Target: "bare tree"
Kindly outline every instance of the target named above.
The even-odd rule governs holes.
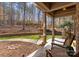
[[[23,2],[24,10],[23,21],[23,30],[25,30],[25,16],[26,4],[27,3]]]

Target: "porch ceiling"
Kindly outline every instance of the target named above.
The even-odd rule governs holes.
[[[75,8],[76,2],[38,2],[37,1],[36,6],[42,10],[43,11],[53,15],[54,12],[54,15],[58,17],[59,16],[69,15],[73,15],[75,12]]]

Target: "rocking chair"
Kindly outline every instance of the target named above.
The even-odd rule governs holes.
[[[75,39],[75,35],[71,34],[70,33],[69,38],[68,36],[65,40],[65,42],[63,42],[63,45],[60,45],[53,42],[52,45],[53,47],[50,49],[46,50],[46,57],[63,57],[74,56],[74,50],[72,46],[71,45],[74,39]],[[55,48],[54,46],[55,44]],[[62,43],[62,42],[61,41],[61,43]],[[57,47],[56,48],[56,46],[57,46]]]

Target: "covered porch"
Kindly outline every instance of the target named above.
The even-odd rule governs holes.
[[[36,6],[42,10],[44,14],[43,18],[44,16],[43,21],[44,19],[43,26],[43,43],[41,44],[45,44],[46,42],[46,17],[47,15],[52,17],[52,39],[51,48],[49,49],[53,49],[54,48],[52,43],[54,42],[55,38],[55,29],[54,31],[55,27],[55,18],[60,17],[68,16],[72,16],[72,18],[74,21],[74,27],[72,32],[75,36],[75,40],[73,42],[75,41],[75,47],[74,45],[75,49],[75,54],[73,55],[78,56],[79,56],[79,52],[78,48],[79,50],[78,41],[78,33],[79,35],[78,31],[79,32],[78,28],[79,24],[78,26],[78,18],[79,20],[78,15],[79,4],[78,3],[66,2],[57,2],[56,3],[54,2],[49,3],[51,2],[45,2],[47,3],[41,2],[43,3],[36,3]],[[62,53],[63,51],[62,52],[58,52],[58,53]],[[51,54],[53,53],[51,52],[50,52]],[[56,50],[55,52],[57,53]],[[65,20],[67,20],[66,18]],[[63,56],[62,54],[61,56]],[[60,39],[59,38],[59,40],[60,40]],[[65,54],[65,56],[66,56],[66,55]]]
[[[79,42],[79,16],[78,11],[79,13],[79,3],[73,2],[38,2],[32,3],[36,6],[31,5],[33,6],[30,7],[35,8],[37,8],[33,10],[31,10],[31,9],[28,4],[27,4],[30,9],[28,9],[32,11],[30,15],[30,11],[29,10],[29,14],[26,8],[26,2],[23,3],[21,4],[22,3],[9,3],[9,9],[11,9],[8,15],[6,12],[5,10],[5,13],[2,7],[3,12],[2,14],[4,15],[1,15],[3,20],[1,20],[2,22],[0,24],[1,24],[0,28],[1,28],[0,30],[2,30],[0,33],[1,33],[0,36],[15,36],[20,35],[18,36],[24,35],[22,36],[26,35],[29,36],[27,35],[34,37],[31,35],[39,35],[39,38],[35,38],[38,39],[34,41],[30,40],[23,39],[25,40],[19,39],[20,40],[25,42],[21,42],[22,44],[22,45],[19,43],[17,44],[16,40],[14,41],[13,41],[9,42],[9,45],[12,44],[11,46],[10,47],[14,50],[16,47],[16,50],[20,51],[20,49],[19,48],[21,47],[21,49],[26,48],[27,50],[27,51],[25,54],[26,49],[25,51],[24,49],[24,54],[19,53],[21,54],[20,56],[24,57],[28,56],[26,57],[45,57],[49,56],[58,57],[67,57],[71,56],[67,54],[70,52],[74,52],[71,54],[74,56],[79,56],[79,44],[78,46]],[[62,26],[60,26],[64,28],[60,28],[59,25],[65,22],[63,20],[69,21],[73,23],[74,24],[69,23],[66,23],[66,25],[69,24],[67,25],[71,28],[67,28],[65,29],[69,30],[68,35],[65,35],[65,33],[63,33],[65,27]],[[12,6],[14,7],[15,4],[17,5],[15,6],[20,5],[18,9],[15,8],[14,11],[16,11],[21,14],[19,14],[15,16],[14,12],[12,12]],[[34,52],[32,51],[31,54],[28,55],[29,51],[33,50],[31,49],[34,48],[35,48]],[[54,37],[57,35],[63,36],[60,38]],[[38,13],[34,14],[35,12],[36,9],[36,12],[38,7],[39,10]],[[47,38],[48,34],[49,35],[53,36],[51,38]],[[26,42],[30,42],[36,44],[33,46],[32,45],[34,44],[30,44]],[[72,47],[73,51],[69,50],[66,49],[70,49],[69,48],[71,49]],[[50,25],[46,25],[49,23],[51,23]],[[30,46],[32,46],[32,48],[29,49]],[[20,47],[17,49],[18,45]],[[11,26],[6,26],[6,25],[10,25]],[[23,5],[23,9],[21,8]],[[16,10],[20,10],[20,12],[18,11]],[[9,16],[11,16],[10,18],[9,20]],[[9,23],[7,22],[5,21],[9,21]],[[17,56],[19,55],[13,54]],[[13,17],[14,15],[15,19]],[[35,15],[36,19],[34,17]],[[12,46],[12,45],[14,44],[14,46]],[[4,56],[6,55],[4,54],[3,54]],[[11,56],[13,56],[12,53]],[[8,16],[6,17],[7,14]],[[5,30],[6,27],[6,32]],[[56,43],[55,45],[53,44]],[[7,48],[9,51],[8,47]],[[8,51],[7,53],[9,54]],[[56,53],[55,55],[53,54]],[[41,14],[40,13],[41,10]],[[51,18],[51,22],[50,20]],[[20,36],[19,38],[21,38]],[[12,42],[14,43],[10,43]],[[28,44],[29,46],[27,46]],[[36,45],[36,47],[34,46]],[[23,51],[22,49],[21,51]],[[6,11],[6,8],[5,9]],[[68,40],[69,39],[71,40]],[[4,41],[5,43],[5,40]],[[22,46],[23,45],[23,48]],[[26,54],[27,53],[27,56]]]

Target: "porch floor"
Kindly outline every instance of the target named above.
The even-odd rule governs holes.
[[[43,47],[42,47],[35,51],[31,54],[27,57],[46,57],[46,49],[51,49],[51,45],[52,39],[48,39],[46,45]],[[56,38],[54,39],[59,40],[63,42],[65,40],[63,39]],[[61,43],[57,42],[55,43],[63,45]],[[74,49],[75,51],[75,46]],[[73,47],[73,44],[72,45]],[[61,53],[62,53],[62,52],[61,51]]]

